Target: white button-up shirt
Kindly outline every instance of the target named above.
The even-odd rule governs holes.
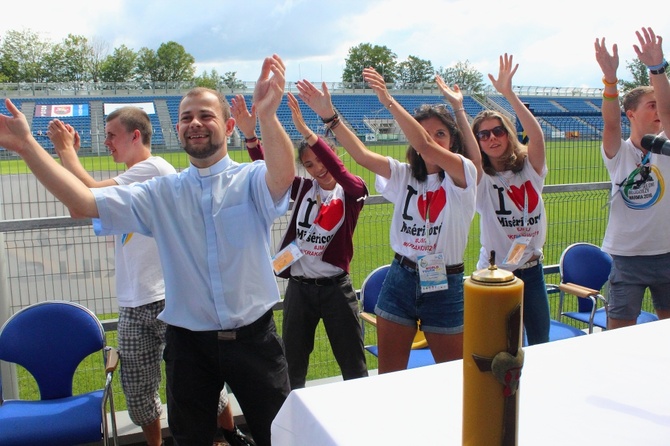
[[[166,306],[159,318],[169,324],[196,331],[232,329],[252,323],[270,309],[279,299],[279,292],[271,264],[270,231],[273,221],[288,210],[289,190],[276,204],[272,199],[265,179],[267,168],[263,161],[239,164],[226,157],[208,169],[201,169],[191,166],[178,174],[159,177],[134,185],[92,189],[97,203],[100,218],[93,221],[96,235],[104,235],[134,232],[154,237],[158,247],[166,284]]]

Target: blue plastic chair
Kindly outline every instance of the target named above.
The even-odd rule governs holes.
[[[593,244],[581,242],[569,245],[562,253],[559,265],[561,280],[559,287],[559,303],[558,307],[559,321],[563,316],[568,317],[587,324],[589,333],[593,333],[594,326],[607,330],[607,299],[601,292],[606,285],[611,270],[612,260],[611,256]],[[564,302],[567,295],[577,296],[577,311],[563,311]],[[659,320],[655,314],[642,311],[637,320],[637,324]]]
[[[106,406],[109,401],[113,445],[117,444],[116,422],[112,394],[112,378],[118,362],[117,350],[106,346],[104,329],[98,319],[90,310],[76,303],[61,301],[45,301],[23,308],[8,319],[0,330],[0,360],[17,364],[25,368],[35,379],[39,388],[40,400],[5,399],[0,405],[0,446],[31,445],[71,445],[104,441],[105,446],[110,444]],[[73,380],[75,371],[82,360],[98,351],[102,352],[105,368],[106,380],[102,389],[73,396]]]
[[[384,280],[391,265],[384,265],[373,270],[363,281],[360,291],[360,299],[362,303],[362,310],[361,314],[363,335],[366,323],[376,326],[376,318],[374,311]],[[422,332],[417,330],[417,334],[415,337],[409,357],[407,368],[412,368],[435,364],[435,361]],[[365,349],[376,357],[378,357],[378,349],[377,345],[366,345]]]
[[[558,321],[552,319],[550,321],[549,342],[566,339],[579,336],[586,335],[586,333],[578,328]]]

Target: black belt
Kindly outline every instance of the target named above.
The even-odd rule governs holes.
[[[267,326],[273,315],[273,310],[269,310],[269,311],[252,323],[235,329],[227,330],[221,330],[217,332],[219,341],[231,341],[250,337],[260,332],[264,332],[267,330]]]
[[[401,265],[411,269],[417,270],[417,266],[415,262],[406,257],[396,253],[395,258]],[[455,274],[464,273],[464,263],[459,264],[449,265],[446,266],[446,272],[448,275]]]
[[[306,284],[320,286],[324,286],[333,285],[338,283],[348,275],[348,272],[343,272],[335,276],[323,278],[308,278],[300,276],[292,276],[289,278],[302,284]]]

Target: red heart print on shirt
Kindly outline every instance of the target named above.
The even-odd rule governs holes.
[[[429,222],[434,223],[446,204],[446,191],[441,186],[438,190],[425,193],[426,199],[421,195],[418,197],[417,208],[421,216],[425,220],[427,204],[429,207]]]
[[[530,181],[527,181],[519,187],[511,185],[507,192],[508,195],[520,211],[524,211],[525,195],[527,192],[528,200],[528,212],[533,212],[535,209],[539,201],[539,197],[537,191],[533,187]]]
[[[343,216],[344,212],[344,205],[342,199],[333,199],[326,203],[322,204],[320,208],[319,213],[313,222],[317,224],[326,231],[331,231],[339,223]]]

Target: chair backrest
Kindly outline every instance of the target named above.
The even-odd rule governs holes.
[[[608,280],[611,269],[612,259],[610,255],[602,250],[597,246],[593,244],[581,242],[569,245],[562,253],[559,265],[559,269],[562,283],[572,283],[600,291]],[[579,303],[579,311],[590,311],[592,303],[589,299],[578,299]]]
[[[360,297],[364,312],[369,313],[374,313],[374,309],[376,305],[384,280],[391,265],[385,265],[377,268],[368,274],[368,275],[363,282],[360,291]]]
[[[64,301],[45,301],[23,308],[9,318],[0,330],[0,360],[18,364],[25,368],[36,379],[42,400],[62,398],[72,396],[73,375],[81,361],[91,354],[105,349],[105,333],[100,321],[90,310],[80,304]]]

